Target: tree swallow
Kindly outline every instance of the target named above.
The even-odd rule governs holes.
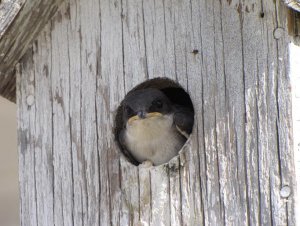
[[[123,127],[119,134],[119,139],[120,143],[133,158],[140,163],[147,161],[151,161],[155,165],[160,165],[167,162],[172,158],[177,155],[182,146],[183,146],[192,130],[194,118],[193,111],[187,107],[174,104],[170,100],[162,91],[152,88],[148,88],[130,92],[124,99],[122,107],[122,111]]]

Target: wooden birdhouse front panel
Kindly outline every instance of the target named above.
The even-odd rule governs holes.
[[[278,1],[227,1],[193,0],[189,1],[173,0],[99,0],[70,0],[64,2],[55,16],[47,25],[17,66],[17,88],[21,199],[21,225],[28,225],[295,225],[293,189],[295,189],[292,139],[290,81],[288,70],[288,39],[285,7]],[[143,165],[135,166],[128,161],[121,152],[116,141],[114,131],[117,110],[126,93],[141,83],[156,77],[166,77],[176,82],[188,92],[194,105],[195,121],[192,134],[178,156],[165,165],[149,167]]]

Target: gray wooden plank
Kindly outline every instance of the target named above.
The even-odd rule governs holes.
[[[24,4],[25,0],[10,0],[6,1],[0,2],[0,37],[2,37],[8,28],[13,22],[15,18],[18,14],[19,13],[21,8]]]
[[[15,101],[15,95],[16,80],[15,73],[13,73],[14,67],[30,46],[39,33],[49,21],[50,18],[54,15],[57,10],[59,5],[64,1],[60,0],[53,0],[45,2],[38,0],[33,0],[29,1],[23,0],[7,0],[1,2],[0,7],[0,75],[1,79],[0,90],[0,95],[5,97],[12,101]]]
[[[49,65],[51,61],[51,57],[50,26],[48,25],[33,45],[34,76],[35,90],[34,111],[36,112],[35,119],[35,161],[36,166],[35,175],[36,179],[37,205],[37,221],[39,224],[50,225],[54,224],[54,181],[53,156],[53,152],[52,139],[53,135],[52,124],[52,106],[52,96],[52,92],[49,88],[51,85],[51,69]],[[42,113],[37,109],[43,109]]]
[[[285,197],[279,197],[280,191],[284,186],[288,186],[295,195],[296,193],[295,169],[294,160],[294,155],[293,151],[294,142],[291,128],[293,127],[291,118],[293,118],[292,113],[291,92],[291,87],[289,49],[285,46],[290,42],[290,38],[288,35],[288,30],[286,26],[287,11],[281,1],[278,1],[275,6],[277,30],[274,30],[273,36],[276,41],[276,58],[278,66],[277,73],[277,83],[275,96],[276,96],[278,112],[277,113],[276,121],[278,153],[278,163],[281,180],[276,190],[277,200],[279,200],[275,210],[279,217],[286,219],[286,223],[289,225],[295,225],[295,209],[294,205],[295,201],[291,196]],[[285,215],[283,218],[284,212],[286,211]],[[277,35],[279,31],[279,36]]]
[[[174,43],[174,23],[173,19],[174,15],[172,8],[172,2],[167,0],[165,1],[157,1],[154,0],[150,1],[143,1],[144,32],[145,40],[145,47],[147,64],[148,78],[161,77],[176,78],[175,71],[175,64]]]
[[[121,186],[120,175],[120,152],[115,142],[113,131],[115,119],[115,114],[118,106],[124,96],[125,91],[124,82],[122,38],[122,5],[120,0],[112,2],[107,0],[100,2],[100,58],[99,62],[100,71],[97,80],[100,95],[98,100],[102,102],[101,114],[99,114],[102,120],[98,124],[99,128],[101,128],[101,135],[98,143],[104,145],[105,149],[100,154],[101,167],[106,167],[107,173],[107,177],[101,174],[101,180],[107,180],[108,189],[107,197],[104,199],[109,199],[110,216],[110,220],[109,224],[116,225],[120,225],[120,216],[122,195],[120,190]],[[114,86],[110,86],[108,85],[114,82]],[[104,206],[101,208],[108,208]]]
[[[53,155],[54,177],[54,221],[55,225],[61,224],[68,225],[73,225],[74,221],[73,216],[73,203],[71,202],[73,197],[72,163],[71,146],[70,121],[70,110],[69,106],[70,98],[70,79],[69,74],[70,74],[68,50],[68,41],[66,33],[68,26],[68,21],[63,19],[64,6],[59,13],[54,18],[51,24],[52,28],[51,37],[51,86],[52,100],[53,140]]]
[[[243,46],[242,34],[243,11],[240,11],[241,6],[243,9],[243,4],[238,1],[233,1],[229,4],[224,4],[221,8],[220,12],[222,20],[222,29],[224,62],[224,82],[226,110],[227,112],[227,131],[225,140],[226,144],[225,157],[229,162],[227,166],[228,173],[227,178],[232,178],[232,181],[224,181],[226,187],[224,196],[225,202],[224,201],[225,219],[226,223],[233,224],[248,224],[247,207],[245,165],[244,141],[245,137],[245,110],[244,95]],[[240,208],[238,212],[234,209]],[[225,209],[228,204],[230,207]],[[238,183],[233,182],[238,180]],[[225,32],[229,30],[232,32]]]
[[[144,167],[139,167],[138,174],[139,172],[139,209],[140,223],[143,225],[150,225],[150,223],[152,219],[151,210],[152,206],[151,201],[151,197],[152,193],[151,189],[151,185],[150,168]]]
[[[82,132],[82,103],[81,97],[82,93],[82,88],[81,83],[82,79],[81,58],[81,43],[80,38],[81,34],[80,29],[80,4],[75,0],[67,3],[66,19],[69,17],[69,23],[67,28],[68,48],[68,52],[70,73],[69,76],[72,81],[70,84],[70,100],[69,104],[70,108],[70,124],[71,146],[72,166],[73,188],[73,211],[74,225],[81,225],[86,224],[88,220],[87,200],[86,181],[86,165],[83,147],[82,146],[82,140],[81,136]]]
[[[201,74],[199,77],[195,78],[196,82],[192,81],[189,82],[189,90],[195,90],[199,89],[201,93],[200,99],[201,101],[200,105],[201,113],[197,114],[198,118],[200,116],[201,121],[198,128],[202,137],[198,138],[203,149],[204,150],[200,150],[201,163],[205,165],[201,166],[204,176],[201,183],[204,194],[202,194],[204,205],[204,209],[205,225],[224,224],[224,220],[220,196],[219,170],[218,161],[218,156],[216,148],[215,116],[214,108],[215,82],[216,81],[214,77],[215,73],[214,54],[214,39],[210,38],[212,34],[214,34],[213,2],[208,1],[204,2],[199,1],[200,17],[200,50],[202,67],[201,68]]]
[[[258,148],[259,139],[258,128],[258,106],[257,102],[258,88],[258,77],[260,77],[262,72],[265,68],[261,63],[263,56],[261,53],[265,51],[265,47],[262,41],[263,37],[263,29],[257,29],[253,32],[249,32],[256,24],[264,21],[266,19],[261,17],[263,10],[262,6],[253,8],[250,6],[256,2],[250,0],[248,8],[250,8],[251,12],[244,15],[243,21],[248,21],[243,24],[243,42],[245,83],[245,107],[246,111],[245,140],[245,146],[246,150],[245,161],[247,168],[246,172],[247,178],[247,188],[249,223],[255,225],[261,225],[261,208],[260,199],[261,201],[259,174],[260,169],[259,160],[260,155]],[[254,40],[251,43],[250,40]]]
[[[145,185],[144,184],[140,184],[138,172],[138,168],[136,167],[135,167],[124,158],[121,158],[120,164],[121,178],[122,203],[121,211],[120,215],[120,225],[138,225],[140,222],[140,200],[139,191],[140,187],[144,187]]]
[[[98,109],[96,101],[97,79],[96,74],[98,69],[97,64],[97,48],[100,39],[99,24],[100,17],[99,13],[100,9],[99,2],[95,1],[84,2],[77,2],[80,6],[79,12],[80,28],[80,52],[81,88],[80,105],[81,103],[81,132],[80,136],[81,140],[81,146],[83,154],[83,167],[85,184],[85,188],[87,200],[86,207],[86,220],[85,225],[92,225],[100,222],[99,211],[99,172],[99,163],[98,156],[97,123],[97,116],[100,109]]]
[[[169,192],[169,183],[168,172],[167,168],[163,165],[159,165],[161,166],[154,167],[150,172],[151,188],[151,218],[150,225],[170,225],[170,204],[168,190]]]
[[[17,94],[18,98],[18,141],[19,161],[20,173],[19,171],[20,191],[20,221],[21,225],[37,225],[38,216],[37,215],[37,205],[36,201],[37,196],[36,192],[35,163],[34,141],[35,129],[35,120],[34,122],[35,115],[34,106],[32,106],[32,97],[34,101],[34,81],[33,60],[32,51],[28,51],[28,53],[24,56],[23,63],[17,66],[17,84],[18,90]],[[28,97],[30,106],[28,106],[27,99]]]
[[[122,37],[123,59],[124,75],[125,88],[126,92],[130,91],[133,87],[144,81],[148,76],[148,65],[146,53],[145,29],[144,18],[143,5],[143,1],[127,0],[129,1],[122,1]]]
[[[169,189],[168,193],[169,195],[169,202],[170,214],[169,212],[170,218],[170,225],[180,225],[182,222],[182,217],[181,210],[182,212],[181,197],[180,173],[178,173],[180,169],[180,163],[178,158],[173,158],[166,167],[169,179]]]

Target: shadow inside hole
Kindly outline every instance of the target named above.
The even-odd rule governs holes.
[[[192,111],[194,115],[194,110],[192,102],[189,95],[179,84],[172,80],[167,78],[153,78],[155,79],[148,80],[138,85],[126,94],[126,96],[132,92],[137,90],[149,88],[155,88],[161,90],[170,100],[173,104],[177,104],[185,107]],[[122,116],[123,100],[118,107],[115,122],[115,128],[114,130],[115,138],[120,149],[127,159],[133,164],[137,166],[141,163],[137,161],[132,157],[129,151],[122,146],[119,141],[119,135],[123,127],[123,120]]]

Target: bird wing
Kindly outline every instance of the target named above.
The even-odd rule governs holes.
[[[181,134],[188,139],[189,135],[192,131],[194,120],[194,114],[192,110],[186,107],[180,106],[175,106],[174,109],[174,123],[176,127],[180,134]]]
[[[125,128],[123,128],[120,132],[118,136],[119,142],[121,146],[121,149],[123,153],[133,164],[138,165],[139,163],[132,155],[128,149],[127,149],[125,141]]]

